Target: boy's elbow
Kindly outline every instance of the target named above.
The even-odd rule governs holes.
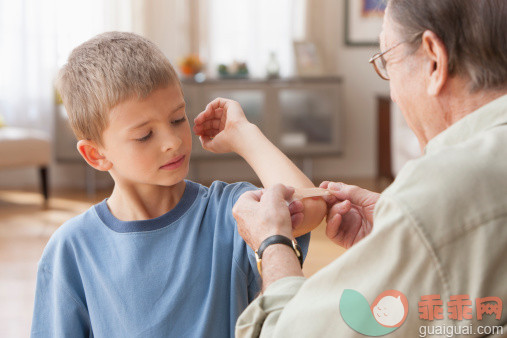
[[[320,225],[324,219],[327,213],[327,206],[325,202],[322,198],[315,199],[311,198],[307,198],[302,201],[304,206],[304,217],[302,223],[294,229],[293,233],[295,237],[298,237],[305,234],[310,232]]]

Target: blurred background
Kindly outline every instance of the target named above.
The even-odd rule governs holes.
[[[108,196],[113,182],[107,174],[96,172],[87,166],[77,153],[64,108],[53,86],[55,76],[73,48],[97,34],[110,30],[130,31],[143,35],[157,44],[179,72],[187,105],[187,113],[191,120],[216,96],[235,99],[241,103],[250,121],[257,124],[317,185],[323,180],[345,181],[379,192],[389,184],[405,161],[419,155],[417,142],[404,123],[401,114],[389,98],[389,83],[378,77],[368,61],[377,50],[383,12],[382,0],[18,0],[14,1],[0,0],[0,337],[23,337],[29,335],[37,262],[49,237],[64,222]],[[195,137],[189,178],[207,185],[215,180],[259,182],[254,173],[243,160],[231,154],[217,155],[204,152]],[[344,252],[326,240],[323,226],[314,233],[305,272],[309,276]]]

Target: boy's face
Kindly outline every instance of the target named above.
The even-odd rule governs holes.
[[[108,127],[103,132],[103,147],[100,151],[112,165],[109,171],[117,184],[145,184],[163,186],[171,186],[180,182],[187,176],[191,149],[191,133],[189,123],[185,111],[185,102],[180,88],[177,84],[153,91],[146,99],[140,100],[136,98],[130,99],[119,104],[110,110]]]

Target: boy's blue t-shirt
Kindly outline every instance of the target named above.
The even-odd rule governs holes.
[[[236,223],[232,215],[232,207],[241,194],[256,187],[247,183],[228,184],[215,181],[210,188],[188,181],[182,198],[175,208],[158,218],[140,221],[120,221],[111,214],[104,200],[82,214],[70,220],[57,230],[50,240],[39,263],[31,337],[233,337],[236,319],[260,290],[261,280],[258,274],[254,254],[238,234]],[[309,243],[309,234],[297,239],[306,256]]]

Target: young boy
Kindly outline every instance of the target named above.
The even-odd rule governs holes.
[[[152,42],[134,34],[111,32],[96,37],[75,48],[59,75],[58,87],[68,112],[71,125],[78,139],[78,150],[88,164],[98,170],[109,172],[115,183],[112,196],[61,226],[51,238],[39,263],[32,331],[32,337],[233,337],[236,318],[260,290],[260,281],[253,252],[238,234],[231,208],[243,192],[257,188],[247,183],[228,184],[216,181],[209,188],[184,179],[188,172],[191,147],[191,134],[185,111],[185,104],[178,78],[169,62]],[[278,182],[297,187],[313,187],[312,183],[246,119],[239,105],[232,101],[217,99],[196,120],[195,131],[201,138],[204,147],[215,152],[235,151],[249,162],[266,188]],[[327,210],[322,200],[304,200],[306,210],[318,210],[311,214],[307,213],[294,234],[303,235],[319,224]],[[309,239],[308,235],[299,238],[300,245],[307,251]]]

